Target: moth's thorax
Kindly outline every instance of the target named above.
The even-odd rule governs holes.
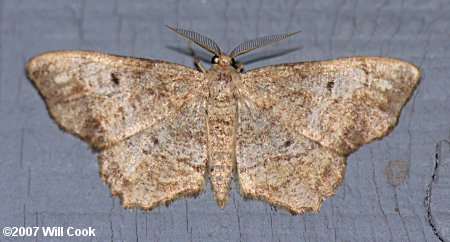
[[[234,105],[235,97],[236,87],[242,79],[239,74],[234,67],[217,64],[211,67],[206,74],[206,79],[208,80],[209,102],[211,105],[218,106],[227,106]]]

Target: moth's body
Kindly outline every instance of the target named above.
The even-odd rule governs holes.
[[[332,195],[343,179],[345,168],[345,157],[362,145],[387,134],[394,126],[402,108],[412,93],[420,78],[419,70],[411,64],[399,60],[379,57],[352,57],[326,61],[283,64],[264,67],[240,74],[242,66],[232,58],[251,50],[284,39],[293,34],[268,36],[245,42],[233,50],[230,55],[223,54],[214,42],[192,31],[172,29],[215,54],[211,68],[201,72],[178,64],[161,61],[125,57],[89,51],[63,51],[43,54],[33,58],[27,64],[28,74],[46,101],[49,112],[59,126],[83,139],[99,151],[100,175],[108,183],[112,194],[120,196],[122,206],[149,209],[170,202],[179,197],[196,195],[205,189],[205,173],[209,175],[217,203],[221,208],[226,204],[233,173],[237,176],[239,191],[244,197],[264,200],[274,206],[284,208],[295,214],[319,210],[324,197]]]
[[[221,61],[213,65],[205,74],[208,89],[207,108],[207,130],[208,152],[208,163],[207,165],[210,179],[215,195],[216,201],[221,208],[226,204],[227,199],[236,158],[235,146],[237,121],[237,89],[241,81],[239,73],[227,61]],[[227,60],[227,55],[223,58]]]

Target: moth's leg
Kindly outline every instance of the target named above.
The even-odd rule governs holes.
[[[201,64],[200,59],[196,54],[193,48],[191,43],[189,41],[189,45],[188,47],[190,51],[192,56],[194,59],[194,63],[195,65],[201,72],[206,73],[206,71],[205,67]]]
[[[240,62],[236,62],[234,65],[234,66],[238,72],[243,72],[243,69],[244,67],[243,63]]]

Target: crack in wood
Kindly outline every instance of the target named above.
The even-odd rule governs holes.
[[[440,154],[441,142],[439,142],[436,146],[435,159],[435,164],[431,180],[427,187],[425,201],[424,199],[424,204],[426,208],[427,214],[427,221],[430,226],[431,227],[434,234],[440,241],[445,242],[446,242],[435,226],[435,222],[431,210],[431,204],[432,186],[436,179],[437,181],[437,169],[439,168]],[[444,140],[443,142],[449,142]]]

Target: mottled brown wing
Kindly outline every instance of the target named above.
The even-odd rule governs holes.
[[[205,118],[206,112],[205,101],[201,99],[189,103],[175,116],[149,128],[144,131],[101,151],[99,155],[101,179],[108,183],[112,194],[120,196],[123,207],[130,208],[135,207],[145,209],[151,209],[162,204],[166,204],[178,197],[195,195],[204,190],[207,153]]]
[[[272,120],[278,120],[283,127],[297,135],[302,135],[322,145],[343,155],[347,155],[363,144],[386,135],[395,125],[402,108],[412,93],[420,78],[419,70],[414,66],[406,62],[394,59],[377,57],[352,57],[325,61],[285,64],[270,66],[252,70],[242,75],[245,85],[241,88],[242,94],[248,98]]]
[[[201,72],[174,63],[152,60],[124,57],[89,51],[60,51],[42,54],[29,60],[27,64],[27,73],[45,99],[49,111],[58,125],[67,131],[77,135],[96,148],[106,147],[111,145],[156,124],[167,117],[172,116],[187,102],[197,95],[196,91],[201,85],[203,77]]]
[[[237,171],[240,191],[244,197],[264,200],[274,206],[284,208],[295,214],[303,213],[305,211],[318,211],[324,197],[332,195],[344,176],[345,164],[345,157],[302,135],[291,132],[278,121],[269,119],[266,112],[243,98],[238,104],[238,120],[236,150]]]

